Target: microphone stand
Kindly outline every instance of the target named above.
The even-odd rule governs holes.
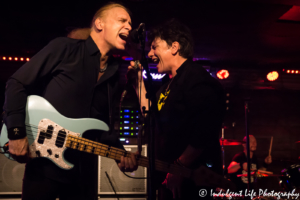
[[[247,155],[247,172],[248,182],[247,187],[249,192],[251,189],[251,171],[250,164],[251,166],[250,159],[250,153],[249,136],[249,130],[248,121],[249,105],[249,99],[246,99],[245,102],[245,122],[246,132],[246,136],[247,140],[246,138]]]
[[[223,177],[225,177],[225,157],[224,142],[224,126],[222,129],[222,134],[221,139],[222,143],[221,147],[222,155],[222,161],[223,167],[222,165],[223,169]]]
[[[149,115],[148,120],[148,131],[149,135],[148,150],[149,167],[148,174],[148,188],[147,186],[148,199],[156,199],[156,194],[154,178],[155,178],[155,162],[154,143],[155,139],[154,136],[153,125],[152,114],[154,111],[155,117],[158,115],[158,111],[156,106],[153,106],[153,111],[150,106],[150,100],[152,103],[152,105],[157,105],[156,98],[154,92],[153,82],[152,77],[150,73],[146,56],[145,49],[145,26],[143,27],[144,31],[138,32],[138,37],[142,51],[141,64],[144,67],[148,81],[147,86],[145,82],[146,92],[146,97],[148,100],[148,111],[145,110],[145,107],[143,107],[143,113],[147,113]],[[142,73],[142,69],[141,72],[139,73]],[[141,102],[141,97],[140,100]]]

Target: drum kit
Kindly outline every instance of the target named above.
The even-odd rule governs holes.
[[[260,188],[264,188],[269,190],[280,191],[286,191],[286,192],[295,190],[300,193],[300,164],[294,164],[286,168],[281,171],[281,174],[273,174],[273,172],[260,170],[254,171],[250,175],[254,177],[254,189]],[[223,168],[225,173],[224,145],[225,146],[241,145],[245,143],[246,142],[238,140],[230,139],[224,139],[224,137],[223,136],[220,140],[220,144],[222,148],[223,158]],[[272,137],[270,146],[269,155],[271,154],[272,143],[273,141],[273,137]],[[236,176],[238,177],[247,176],[247,174],[240,174]],[[300,144],[300,141],[295,142]],[[294,163],[298,162],[294,161]]]

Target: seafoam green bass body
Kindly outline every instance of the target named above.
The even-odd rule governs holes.
[[[49,102],[40,96],[33,95],[28,97],[27,101],[26,110],[26,118],[25,120],[27,136],[29,141],[31,155],[33,158],[38,157],[43,157],[47,158],[51,160],[60,167],[64,169],[71,169],[74,165],[65,160],[63,155],[66,148],[66,139],[68,135],[72,136],[81,137],[84,132],[91,129],[96,130],[108,131],[109,127],[103,122],[99,120],[87,118],[77,119],[73,119],[65,117],[58,112]],[[9,141],[5,124],[4,124],[1,131],[0,142],[0,146],[5,146]],[[8,158],[12,159],[9,154],[5,154]]]

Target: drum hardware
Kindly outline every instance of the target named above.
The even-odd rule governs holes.
[[[245,142],[239,140],[229,139],[223,139],[223,141],[221,137],[220,142],[220,144],[226,146],[232,146],[245,144]]]
[[[298,164],[294,164],[289,167],[284,169],[281,171],[282,175],[280,178],[280,183],[283,189],[291,191],[291,190],[295,189],[299,189],[300,187],[300,165]]]

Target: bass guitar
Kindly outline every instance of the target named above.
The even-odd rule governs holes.
[[[81,151],[106,157],[117,160],[121,160],[121,156],[130,157],[132,153],[123,150],[90,140],[82,138],[82,134],[86,131],[91,129],[96,130],[108,131],[109,127],[103,122],[99,120],[87,118],[77,119],[73,119],[65,117],[58,112],[48,101],[41,97],[32,95],[27,98],[26,113],[26,117],[25,121],[27,137],[29,142],[29,149],[31,156],[35,159],[42,157],[50,159],[53,162],[59,167],[66,170],[71,169],[74,165],[66,160],[64,158],[64,151],[68,148],[75,149]],[[157,160],[155,162],[155,169],[158,171],[166,172],[179,175],[194,180],[195,184],[199,186],[208,186],[233,189],[235,188],[233,183],[225,179],[220,175],[203,166],[195,170],[193,170],[165,162]],[[9,152],[7,129],[4,123],[1,131],[0,146],[6,146],[5,151],[7,157],[11,159]],[[148,157],[140,156],[137,161],[139,166],[148,167],[149,165]]]

